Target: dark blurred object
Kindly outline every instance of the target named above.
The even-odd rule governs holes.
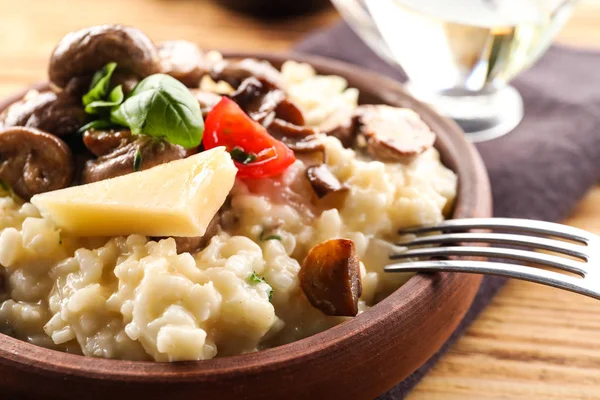
[[[321,9],[330,4],[329,0],[218,0],[217,2],[228,8],[258,17],[282,17],[298,15],[316,11]]]

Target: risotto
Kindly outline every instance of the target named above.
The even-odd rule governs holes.
[[[324,166],[345,190],[319,197],[305,174],[314,154],[297,151],[295,159],[281,174],[252,180],[238,176],[219,214],[219,224],[198,250],[180,251],[176,239],[145,236],[132,232],[129,236],[99,237],[78,236],[62,229],[30,203],[22,200],[7,186],[0,200],[0,262],[4,283],[0,309],[0,331],[33,344],[88,356],[119,359],[167,361],[196,360],[247,353],[286,343],[320,332],[350,317],[327,315],[308,300],[298,276],[311,247],[331,239],[344,238],[352,241],[356,253],[362,289],[357,312],[364,312],[401,285],[409,276],[383,273],[396,231],[404,227],[435,224],[450,210],[456,193],[456,176],[440,162],[438,153],[431,145],[399,161],[374,157],[368,132],[353,147],[343,143],[345,138],[324,132],[343,113],[354,113],[358,108],[358,92],[339,76],[318,76],[311,66],[290,61],[284,64],[277,79],[287,99],[303,113],[306,125],[315,131],[310,142],[319,146]],[[235,97],[236,82],[201,73],[195,86],[205,93]],[[213,51],[202,58],[211,68],[225,60]],[[418,116],[409,110],[403,110],[410,126]]]

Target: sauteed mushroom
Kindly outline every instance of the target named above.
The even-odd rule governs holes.
[[[218,95],[212,92],[205,91],[198,89],[191,89],[192,94],[195,96],[198,101],[204,118],[205,118],[215,105],[221,100],[221,96]]]
[[[275,117],[282,120],[298,126],[304,126],[305,122],[304,116],[301,110],[292,102],[289,99],[285,99],[279,103],[275,109]]]
[[[346,316],[355,316],[358,312],[358,300],[362,292],[362,286],[359,263],[354,244],[351,240],[339,238],[326,241],[312,247],[302,265],[298,275],[302,289],[310,303],[327,315]]]
[[[354,111],[350,108],[341,108],[319,126],[319,129],[327,135],[335,137],[340,140],[340,141],[344,147],[349,148],[353,146],[355,142],[357,133],[357,125],[354,116]]]
[[[0,116],[0,125],[5,128],[17,126],[36,128],[49,133],[59,136],[65,136],[74,133],[85,123],[86,115],[81,103],[72,97],[66,94],[58,94],[49,91],[40,93],[36,95],[29,95],[8,107]]]
[[[92,76],[96,72],[110,62],[116,62],[119,70],[128,72],[140,78],[159,72],[160,66],[157,50],[151,40],[143,33],[135,28],[118,25],[102,25],[82,29],[68,34],[58,43],[51,57],[49,67],[49,77],[51,82],[59,88],[65,88],[72,78]]]
[[[348,187],[339,182],[339,180],[332,173],[325,163],[320,165],[309,166],[306,171],[306,175],[313,189],[318,197],[322,198],[330,193],[348,192]]]
[[[247,114],[255,120],[261,121],[274,111],[277,107],[285,98],[285,93],[267,80],[253,77],[249,77],[242,82],[236,90],[230,96]]]
[[[119,147],[123,147],[132,141],[132,133],[128,130],[107,130],[109,131],[89,129],[83,135],[83,142],[87,149],[96,156],[99,157],[107,154]]]
[[[141,78],[130,72],[120,70],[116,70],[113,74],[111,81],[111,88],[121,85],[125,95],[129,94],[135,87],[139,82]]]
[[[245,79],[252,77],[266,81],[278,88],[282,88],[280,72],[267,61],[261,61],[251,58],[247,58],[240,61],[234,62],[224,60],[215,64],[212,68],[210,74],[211,78],[215,81],[224,81],[230,84],[233,88],[237,88]]]
[[[161,65],[161,72],[172,76],[182,82],[188,87],[198,87],[201,79],[204,74],[208,73],[208,69],[205,65],[202,53],[194,43],[182,40],[161,42],[157,47]]]
[[[59,138],[37,129],[24,127],[13,127],[0,131],[0,178],[11,186],[16,194],[26,200],[36,194],[63,188],[69,185],[72,179],[74,170],[73,158],[69,147]]]
[[[435,135],[414,111],[403,108],[399,108],[383,105],[364,105],[357,108],[356,115],[359,132],[366,138],[367,152],[377,159],[393,162],[407,162],[434,145]]]
[[[133,140],[121,145],[108,153],[101,156],[94,160],[90,160],[85,164],[82,176],[82,183],[89,183],[127,174],[135,171],[134,166],[138,149],[141,156],[141,161],[140,170],[144,170],[160,164],[179,159],[185,158],[188,153],[183,147],[171,144],[165,141],[156,139],[145,135],[141,135],[137,137],[132,136]],[[100,149],[99,145],[96,149]]]
[[[178,254],[186,252],[191,253],[195,253],[204,249],[209,243],[212,238],[218,233],[219,229],[220,213],[217,213],[213,218],[209,224],[204,235],[196,237],[174,237]]]
[[[313,128],[305,126],[297,126],[293,124],[277,118],[276,118],[271,121],[267,127],[268,132],[274,137],[287,145],[292,150],[297,153],[323,152],[325,149],[323,144],[316,134],[316,130]]]

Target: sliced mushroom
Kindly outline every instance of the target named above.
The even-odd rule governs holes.
[[[329,169],[326,164],[309,166],[306,170],[306,175],[313,189],[318,197],[322,198],[331,193],[347,192],[349,188],[341,183]]]
[[[161,65],[161,72],[172,76],[180,81],[188,87],[193,88],[197,88],[203,75],[209,72],[208,67],[204,61],[203,55],[197,45],[191,42],[182,40],[161,42],[157,47]]]
[[[275,109],[275,117],[282,120],[298,126],[302,126],[305,125],[305,121],[304,116],[302,112],[293,102],[288,99],[285,99],[279,103]]]
[[[272,84],[267,80],[251,77],[244,80],[234,92],[229,96],[251,117],[257,121],[261,121],[271,114],[285,98],[285,93]]]
[[[74,163],[70,149],[62,140],[57,137],[37,129],[24,127],[13,127],[0,131],[0,179],[9,184],[17,195],[26,200],[36,194],[67,187],[71,182],[74,170]]]
[[[221,100],[221,96],[216,94],[212,92],[205,91],[198,89],[190,89],[191,93],[195,96],[198,101],[204,118],[205,118],[215,105]]]
[[[209,224],[204,235],[196,237],[172,237],[175,241],[178,255],[185,252],[193,254],[203,250],[210,242],[213,237],[218,234],[219,230],[220,212],[217,212]],[[159,240],[163,238],[155,238]]]
[[[124,175],[135,171],[134,165],[138,148],[141,155],[141,161],[140,170],[144,170],[160,164],[179,159],[185,158],[189,153],[183,147],[171,144],[165,141],[157,139],[145,135],[141,135],[136,137],[132,137],[133,141],[119,147],[108,153],[86,163],[82,175],[82,183],[88,183],[103,180],[118,176]]]
[[[277,118],[274,118],[267,126],[267,130],[272,136],[286,144],[291,149],[297,153],[325,152],[325,148],[323,143],[318,137],[315,129],[307,126],[297,126],[293,124]]]
[[[151,40],[143,33],[135,28],[118,25],[102,25],[85,28],[68,34],[62,38],[54,50],[50,60],[49,69],[49,78],[54,85],[60,88],[65,88],[71,79],[90,76],[110,62],[117,62],[119,71],[126,71],[140,78],[148,76],[160,71],[160,64],[157,50]]]
[[[239,61],[235,61],[223,60],[213,65],[209,75],[215,82],[224,81],[230,84],[233,88],[237,88],[242,82],[248,78],[253,77],[267,81],[272,85],[279,88],[283,87],[281,80],[280,72],[267,61],[261,61],[251,58],[247,58]]]
[[[110,130],[107,131],[91,129],[83,133],[83,142],[86,148],[97,157],[103,156],[113,151],[118,148],[126,145],[132,141],[132,133],[128,130],[118,130],[120,131]]]
[[[81,102],[66,94],[58,94],[48,91],[32,96],[30,95],[21,100],[14,103],[0,114],[0,124],[5,128],[17,126],[36,128],[57,136],[65,136],[76,132],[86,122],[86,114]]]
[[[360,134],[366,138],[366,150],[372,156],[383,161],[391,161],[407,162],[434,145],[436,136],[422,120],[419,115],[410,109],[393,107],[385,105],[364,105],[358,107],[355,113]]]
[[[354,244],[351,240],[339,238],[326,241],[312,247],[302,265],[298,275],[301,287],[307,298],[312,305],[327,315],[346,316],[355,316],[358,312],[358,301],[362,291],[359,261]]]
[[[319,125],[319,129],[326,134],[338,138],[344,147],[349,148],[353,147],[358,132],[358,128],[354,114],[354,110],[349,107],[343,107],[338,110],[327,118],[324,122]]]

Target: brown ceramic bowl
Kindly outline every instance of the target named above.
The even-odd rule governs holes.
[[[121,361],[91,358],[48,350],[0,334],[0,398],[89,399],[265,399],[270,398],[311,399],[370,399],[390,389],[424,363],[440,348],[454,330],[468,309],[480,284],[481,277],[477,275],[446,273],[416,275],[391,295],[363,314],[321,333],[293,343],[250,354],[198,362],[162,363]],[[322,74],[333,74],[345,77],[351,86],[360,89],[360,103],[380,103],[411,108],[417,111],[438,136],[436,144],[446,165],[458,173],[459,189],[453,218],[491,217],[490,188],[485,168],[478,154],[457,126],[406,94],[398,83],[382,76],[345,64],[321,58],[295,55],[244,54],[237,53],[227,56],[238,57],[250,56],[268,60],[278,67],[288,58],[310,63]],[[0,104],[0,110],[17,98],[13,97]]]

